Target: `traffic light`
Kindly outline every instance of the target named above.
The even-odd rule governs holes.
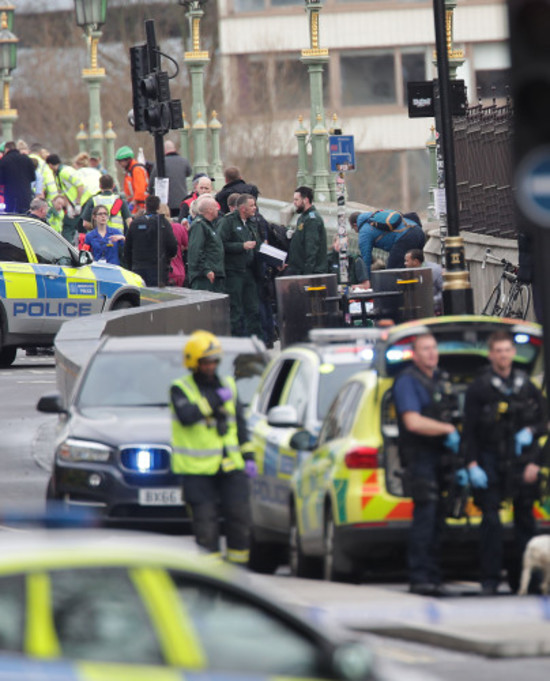
[[[181,129],[183,125],[182,109],[180,100],[170,100],[170,94],[169,77],[167,72],[158,69],[150,71],[149,50],[147,44],[130,47],[130,55],[133,103],[133,126],[136,131],[148,131],[154,133],[166,134],[170,129]]]
[[[170,91],[168,73],[160,70],[147,74],[141,81],[141,85],[142,93],[146,100],[147,104],[144,113],[145,122],[149,131],[165,133],[171,128],[170,97]]]
[[[135,131],[147,131],[148,129],[145,117],[145,113],[148,103],[147,97],[143,94],[141,84],[149,70],[148,48],[146,44],[130,47],[130,58],[133,104],[133,126]]]

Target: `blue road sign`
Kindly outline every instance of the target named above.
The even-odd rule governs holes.
[[[535,224],[546,228],[550,227],[550,146],[545,146],[534,151],[527,155],[520,165],[516,173],[517,202],[524,215]]]
[[[330,135],[329,140],[330,166],[331,172],[354,171],[356,168],[355,162],[354,137],[350,135]]]

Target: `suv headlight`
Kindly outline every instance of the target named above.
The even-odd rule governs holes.
[[[102,444],[90,441],[84,441],[69,438],[59,447],[58,452],[59,457],[66,461],[97,461],[104,462],[109,459],[112,449]]]

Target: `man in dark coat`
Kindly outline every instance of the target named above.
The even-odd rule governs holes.
[[[220,205],[220,209],[224,215],[229,212],[229,208],[227,202],[228,197],[233,193],[240,194],[250,194],[256,201],[259,195],[259,191],[256,185],[246,183],[241,177],[240,169],[234,166],[230,166],[224,170],[224,175],[226,183],[222,189],[216,195],[216,199]]]
[[[252,220],[256,212],[255,199],[249,194],[242,194],[238,196],[235,210],[220,219],[217,228],[224,247],[225,258],[226,292],[230,297],[230,318],[232,335],[237,336],[250,335],[262,336],[259,307],[258,289],[259,269],[257,255],[260,246],[255,224]]]
[[[158,213],[160,199],[156,196],[148,196],[145,202],[146,214],[133,219],[128,230],[124,247],[124,259],[129,269],[142,276],[148,286],[166,285],[170,261],[177,254],[177,243],[171,225],[166,218]],[[160,240],[160,257],[158,246]]]
[[[218,203],[214,198],[204,196],[198,203],[198,217],[192,221],[189,231],[188,260],[188,268],[187,272],[191,288],[197,290],[206,290],[225,294],[224,246],[217,229],[216,223],[218,216]]]
[[[288,267],[284,274],[288,275],[321,274],[327,273],[327,243],[326,230],[322,219],[313,203],[313,190],[306,186],[300,186],[294,192],[294,205],[296,212],[299,216],[298,221],[290,242],[288,261]]]
[[[4,201],[6,205],[6,213],[16,213],[25,214],[29,209],[33,195],[31,184],[36,180],[35,165],[29,156],[22,154],[17,150],[15,142],[11,141],[5,143],[4,155],[0,160],[0,185],[4,185]]]
[[[178,154],[174,142],[167,140],[164,142],[165,162],[165,177],[169,179],[168,194],[168,205],[170,209],[171,217],[178,217],[180,209],[180,204],[187,195],[187,183],[186,178],[192,175],[192,169],[188,160],[182,156]],[[155,193],[155,183],[157,176],[157,168],[155,164],[150,175],[148,190],[150,195]]]

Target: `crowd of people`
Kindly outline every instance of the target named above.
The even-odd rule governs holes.
[[[0,185],[4,186],[5,212],[27,213],[48,224],[78,248],[91,251],[95,261],[124,266],[140,274],[149,286],[170,285],[229,294],[232,335],[259,335],[270,348],[276,339],[275,322],[276,299],[274,280],[279,276],[337,273],[340,281],[342,238],[335,238],[329,251],[324,221],[314,205],[313,189],[306,186],[297,187],[292,198],[298,217],[294,228],[269,223],[257,208],[258,187],[242,178],[239,168],[229,165],[224,171],[225,185],[215,193],[212,179],[205,173],[192,174],[190,162],[178,153],[172,140],[165,140],[165,174],[168,179],[167,204],[161,204],[156,195],[157,168],[136,157],[132,147],[122,146],[117,151],[114,159],[124,174],[122,192],[103,166],[100,153],[81,152],[68,163],[38,144],[28,146],[23,140],[5,142],[0,161]],[[351,214],[350,225],[358,234],[359,253],[347,255],[349,285],[370,288],[370,271],[380,265],[372,259],[373,247],[388,251],[387,267],[429,267],[433,269],[435,311],[441,313],[441,267],[423,261],[424,233],[418,216],[413,213],[403,215],[400,224],[387,231],[374,219],[381,211]],[[278,260],[264,254],[263,243],[276,249]]]
[[[211,178],[204,173],[194,174],[190,193],[186,184],[193,171],[171,141],[165,142],[168,201],[163,205],[155,192],[156,169],[138,161],[128,145],[118,149],[115,159],[124,172],[123,193],[119,192],[114,178],[102,167],[100,154],[80,152],[69,165],[37,143],[30,147],[23,140],[5,142],[0,161],[0,176],[6,212],[27,214],[49,225],[81,249],[90,249],[95,261],[124,266],[140,274],[148,286],[170,285],[229,294],[231,333],[236,336],[258,335],[271,348],[274,341],[275,277],[335,273],[341,281],[342,253],[346,253],[347,284],[369,290],[372,271],[381,266],[373,258],[374,248],[387,252],[386,268],[430,268],[432,277],[435,314],[442,314],[442,266],[425,261],[423,250],[425,236],[418,214],[384,210],[351,213],[349,223],[358,236],[359,253],[347,253],[347,239],[336,234],[327,253],[327,233],[310,187],[300,185],[292,195],[297,222],[291,229],[268,222],[257,209],[258,187],[245,181],[235,165],[225,168],[225,185],[215,194]],[[502,500],[513,498],[517,548],[512,569],[517,582],[520,556],[536,529],[532,511],[540,475],[540,453],[536,439],[546,431],[546,405],[539,389],[514,365],[514,340],[505,332],[495,332],[488,340],[488,364],[466,390],[462,432],[446,417],[453,395],[446,377],[439,369],[437,340],[427,332],[414,338],[411,365],[398,375],[393,391],[398,421],[400,458],[414,509],[409,539],[408,562],[411,593],[436,596],[444,594],[440,562],[441,531],[445,519],[442,461],[465,451],[463,467],[456,472],[456,484],[473,487],[475,503],[482,510],[480,565],[482,593],[497,594],[503,562],[503,534],[499,511]],[[218,339],[203,330],[192,335],[184,350],[184,365],[192,372],[172,385],[174,470],[184,476],[185,497],[192,510],[197,542],[211,552],[219,552],[217,501],[221,499],[227,526],[228,560],[246,564],[249,544],[248,478],[258,474],[233,381],[216,373],[222,350]]]

